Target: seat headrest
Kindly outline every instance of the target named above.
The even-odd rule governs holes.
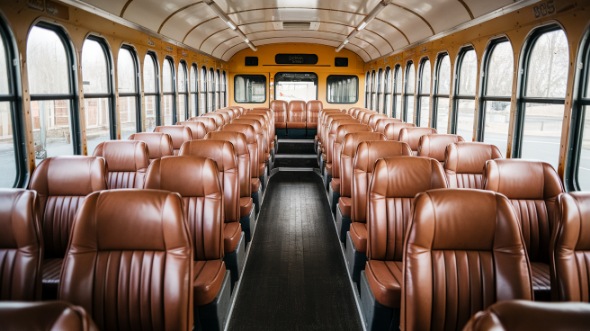
[[[159,158],[165,156],[173,155],[173,144],[171,136],[169,134],[160,132],[144,132],[140,133],[135,133],[129,136],[129,140],[137,140],[145,142],[147,145],[150,160],[151,159]]]
[[[375,126],[375,131],[378,132],[384,133],[385,131],[385,127],[388,125],[386,124],[395,123],[401,123],[401,120],[394,118],[390,118],[386,117],[384,118],[377,118]]]
[[[184,155],[186,156],[166,157],[154,161],[148,170],[144,187],[148,189],[156,189],[177,192],[184,197],[217,197],[221,198],[222,190],[219,180],[219,173],[216,162],[210,159],[196,156]]]
[[[435,134],[437,133],[436,129],[431,128],[415,127],[406,127],[400,129],[399,140],[408,143],[410,147],[414,152],[418,150],[420,138],[424,135],[431,134]]]
[[[447,146],[445,158],[445,169],[458,173],[471,174],[482,174],[484,169],[485,163],[488,160],[502,158],[502,155],[498,148],[494,145],[477,142],[458,142]]]
[[[3,322],[3,329],[8,330],[54,330],[77,331],[95,331],[99,330],[90,316],[82,307],[71,304],[64,301],[49,301],[33,302],[5,301],[0,303],[0,318]]]
[[[339,142],[339,143],[343,142],[346,135],[350,133],[357,132],[372,132],[371,128],[368,126],[364,124],[344,124],[339,126],[336,132],[336,137],[335,142]]]
[[[323,104],[321,101],[317,100],[309,100],[306,105],[306,109],[309,111],[321,111],[323,108]]]
[[[234,148],[236,155],[240,156],[245,154],[249,154],[247,138],[244,133],[239,132],[227,131],[213,131],[215,132],[210,132],[205,136],[204,140],[210,139],[219,140],[223,140],[231,142]]]
[[[198,116],[200,117],[193,117],[188,120],[188,121],[195,122],[200,122],[204,124],[206,128],[207,132],[215,131],[217,129],[217,125],[215,119],[208,117]]]
[[[380,133],[376,132],[368,132],[362,131],[360,132],[356,132],[350,133],[346,135],[342,144],[342,148],[341,155],[353,156],[356,152],[359,144],[364,141],[384,141],[386,140],[384,135]]]
[[[372,173],[374,169],[375,163],[378,159],[396,156],[411,156],[412,154],[411,150],[406,143],[397,141],[363,141],[358,146],[353,162],[354,171],[358,170],[363,172]]]
[[[306,105],[305,101],[299,100],[293,100],[289,102],[288,106],[288,110],[289,112],[294,111],[303,111],[306,109]]]
[[[107,163],[108,171],[113,172],[135,172],[139,170],[145,170],[149,165],[149,154],[147,145],[145,142],[138,140],[116,140],[101,142],[95,149],[93,155],[99,157],[103,157]]]
[[[0,189],[0,230],[0,248],[9,248],[32,247],[39,245],[38,231],[40,231],[37,219],[37,193],[31,190],[17,189]]]
[[[433,158],[441,162],[445,162],[446,149],[449,144],[460,142],[464,141],[463,137],[457,135],[451,134],[428,134],[420,137],[419,140],[418,152],[418,156],[425,156]]]
[[[95,191],[103,190],[107,189],[106,172],[107,171],[105,159],[101,157],[79,156],[59,156],[48,158],[42,161],[33,172],[30,184],[30,189],[35,190],[40,196],[85,196]]]
[[[487,161],[485,166],[484,175],[484,189],[490,190],[504,194],[510,199],[542,200],[550,198],[555,198],[564,191],[563,186],[559,177],[556,172],[550,164],[543,162],[518,159],[497,159]]]
[[[191,130],[187,126],[172,125],[167,126],[157,126],[154,130],[154,132],[161,132],[166,133],[170,135],[172,140],[174,149],[179,149],[182,144],[186,141],[193,139]]]
[[[182,198],[176,193],[154,190],[121,189],[123,190],[100,191],[89,195],[76,215],[73,226],[70,247],[68,255],[90,251],[119,250],[141,250],[164,251],[187,246],[186,242],[190,240],[187,235],[183,214]]]
[[[254,128],[255,132],[259,133],[262,132],[262,126],[259,120],[251,118],[243,118],[246,116],[243,116],[233,121],[232,124],[245,124],[250,125]]]
[[[273,100],[270,105],[270,107],[273,111],[278,112],[286,112],[287,110],[288,104],[286,101],[280,100]]]
[[[360,124],[359,121],[351,118],[337,118],[339,119],[334,119],[330,124],[329,130],[329,134],[336,134],[338,128],[343,125],[348,124]]]
[[[387,139],[390,140],[400,140],[399,138],[401,129],[408,127],[415,127],[415,124],[411,123],[399,122],[393,122],[385,125],[384,134],[385,134]]]
[[[560,208],[561,218],[561,231],[558,237],[560,248],[561,250],[568,249],[572,251],[586,251],[590,250],[590,192],[572,192],[559,195],[558,199]]]
[[[226,124],[224,116],[220,114],[216,113],[205,113],[207,114],[202,114],[201,117],[211,118],[215,120],[216,125],[218,128]]]
[[[237,168],[237,158],[233,146],[229,141],[221,140],[194,140],[185,142],[180,149],[179,156],[188,155],[202,157],[211,159],[215,161],[219,171],[224,172],[233,170]]]
[[[252,144],[256,143],[257,139],[257,135],[255,131],[254,127],[248,124],[228,124],[222,127],[222,131],[239,132],[243,133],[246,137],[247,141],[248,144]]]
[[[387,198],[391,197],[400,198],[414,198],[416,194],[433,189],[444,188],[448,187],[445,175],[439,162],[434,159],[429,158],[406,156],[396,156],[380,159],[376,162],[369,194],[373,196],[376,195]]]
[[[206,135],[208,131],[207,128],[204,123],[203,123],[199,121],[181,121],[176,123],[179,125],[188,127],[191,131],[192,139],[201,139]]]

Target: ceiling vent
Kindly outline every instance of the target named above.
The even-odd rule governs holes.
[[[319,26],[319,22],[299,21],[285,21],[283,22],[273,22],[273,27],[274,25],[275,30],[301,31],[307,31],[311,30],[313,31],[318,30]]]

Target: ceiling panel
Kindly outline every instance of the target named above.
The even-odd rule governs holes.
[[[514,2],[511,0],[497,0],[491,1],[469,0],[464,0],[464,1],[473,14],[474,17],[479,17],[488,13],[496,10],[508,5],[512,4]]]
[[[113,0],[109,1],[99,0],[85,0],[84,2],[91,5],[106,11],[115,15],[115,16],[119,16],[119,15],[127,2],[127,0]]]

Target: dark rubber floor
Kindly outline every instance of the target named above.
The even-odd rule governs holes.
[[[313,172],[281,172],[272,176],[266,194],[244,274],[228,330],[362,330],[361,326],[330,212],[321,178]]]
[[[278,152],[280,154],[315,154],[314,149],[313,141],[310,143],[296,142],[298,143],[288,142],[281,142],[279,139]]]
[[[319,168],[318,163],[316,157],[312,158],[276,158],[273,165],[273,168],[285,167],[302,168]]]

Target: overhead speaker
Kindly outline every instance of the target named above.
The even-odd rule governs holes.
[[[248,56],[246,57],[245,58],[245,66],[258,66],[258,57]]]
[[[336,57],[335,60],[335,66],[338,67],[348,67],[348,58],[340,57]]]

